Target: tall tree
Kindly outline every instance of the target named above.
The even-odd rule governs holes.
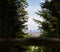
[[[26,16],[27,12],[26,13],[25,8],[27,5],[26,0],[19,0],[21,1],[17,0],[4,0],[6,1],[2,0],[0,2],[0,36],[1,38],[12,37],[10,38],[16,37],[16,34],[18,31],[22,32],[23,26],[24,21],[25,23],[25,18],[24,17]],[[3,34],[3,32],[4,32],[4,33]]]
[[[48,1],[46,0],[45,3],[42,4],[42,8],[44,9],[41,11],[38,12],[38,15],[42,16],[45,20],[44,22],[41,22],[42,25],[42,29],[47,32],[51,32],[53,35],[52,35],[54,37],[55,36],[55,37],[59,37],[59,23],[60,23],[59,21],[59,17],[60,17],[59,15],[60,15],[59,13],[59,8],[60,6],[59,6],[59,0],[58,1],[52,0],[52,1]],[[49,34],[48,34],[49,35]],[[56,36],[55,35],[56,35]],[[49,36],[50,37],[50,36]]]
[[[60,38],[60,19],[59,21],[60,15],[60,0],[45,0],[44,4],[43,2],[41,6],[43,10],[38,12],[37,14],[41,16],[46,20],[42,22],[41,21],[42,27],[41,28],[43,29],[43,33],[40,35],[43,37],[47,37],[56,38]],[[53,48],[52,50],[55,52],[59,52],[59,49],[57,49]],[[49,47],[46,48],[45,46],[46,49],[45,50]],[[52,48],[48,48],[50,49]],[[46,52],[48,52],[47,50]],[[54,50],[55,50],[56,51],[54,51]],[[51,52],[52,52],[52,51],[51,50]]]
[[[27,13],[25,10],[26,7],[27,7],[27,3],[26,0],[0,0],[0,38],[6,38],[6,39],[10,39],[10,38],[17,38],[18,37],[22,38],[23,37],[23,33],[22,30],[25,27],[23,25],[25,21],[25,18]],[[5,48],[3,48],[4,46],[0,48],[1,52],[5,52],[6,51],[6,52],[9,52],[9,51],[7,51],[8,49],[7,48],[6,49]],[[21,46],[16,48],[18,48],[18,52],[20,51],[20,52],[22,52],[22,47]],[[21,50],[19,50],[20,48]],[[5,50],[4,49],[5,49]],[[6,49],[7,49],[7,50]],[[3,51],[4,50],[4,51]]]

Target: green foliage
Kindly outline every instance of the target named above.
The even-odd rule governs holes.
[[[46,32],[50,38],[50,35],[53,35],[53,37],[59,37],[59,34],[60,34],[59,26],[60,26],[59,22],[60,23],[60,20],[59,21],[60,13],[59,12],[60,10],[59,9],[60,9],[60,6],[59,6],[59,0],[55,1],[55,0],[47,1],[47,0],[45,1],[45,3],[42,4],[42,8],[44,9],[42,11],[40,11],[37,14],[43,17],[45,20],[44,22],[41,22],[42,25],[42,27],[41,27],[44,30],[44,32]],[[42,33],[45,34],[45,33]],[[47,32],[48,32],[48,33]],[[52,37],[52,36],[51,37]]]
[[[42,18],[46,20],[42,22],[41,23],[42,27],[40,28],[43,29],[43,31],[41,35],[41,37],[45,37],[56,38],[60,38],[60,28],[59,30],[60,26],[60,0],[54,0],[48,1],[50,0],[45,0],[45,2],[41,4],[42,10],[43,11],[38,11],[37,14],[41,16],[42,17],[44,17]],[[53,50],[52,51],[53,47],[47,47],[49,46],[45,47],[45,48],[44,52],[52,52]],[[60,52],[58,51],[53,51],[56,52]],[[60,48],[55,48],[58,49]]]
[[[27,3],[26,0],[21,0],[19,1],[19,0],[2,0],[0,1],[0,30],[1,32],[0,32],[0,36],[1,38],[7,38],[7,37],[13,38],[13,37],[15,38],[16,37],[16,33],[19,32],[19,31],[22,32],[22,29],[25,27],[23,25],[25,21],[25,16],[26,16],[27,12],[25,11],[25,9],[27,7]],[[19,34],[20,34],[20,33]],[[22,33],[21,33],[22,34]],[[22,36],[22,35],[21,36]]]
[[[13,38],[19,38],[17,37],[21,38],[25,37],[23,35],[25,34],[23,33],[24,25],[22,25],[26,22],[25,18],[27,14],[27,11],[26,13],[25,9],[28,5],[26,1],[27,0],[0,0],[0,38],[4,38],[8,39]],[[27,50],[23,47],[21,46],[17,46],[15,47],[14,48],[14,49],[19,50],[16,52],[25,52]],[[7,45],[5,49],[4,45],[0,50],[2,50],[0,52],[10,52],[8,51],[10,50]],[[11,52],[13,52],[12,50]],[[5,51],[3,51],[3,50],[4,50]],[[13,49],[13,48],[12,48],[12,49]]]

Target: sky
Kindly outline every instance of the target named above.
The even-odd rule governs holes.
[[[29,6],[26,8],[26,9],[28,13],[28,18],[29,16],[28,21],[26,24],[28,24],[28,30],[37,30],[39,25],[32,20],[35,19],[42,21],[44,20],[34,12],[38,12],[38,10],[41,10],[40,3],[44,2],[42,1],[44,0],[27,0]]]

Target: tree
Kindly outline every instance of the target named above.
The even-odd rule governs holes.
[[[23,33],[22,29],[24,28],[24,25],[23,25],[25,21],[25,19],[27,12],[25,10],[26,6],[27,8],[27,4],[26,0],[0,0],[0,38],[4,38],[8,39],[13,38],[17,38],[18,37],[23,38],[24,33]],[[7,48],[7,45],[5,49],[3,45],[0,49],[1,51],[2,52],[10,52],[6,50],[10,50]],[[20,46],[17,46],[18,50],[18,51],[19,52],[19,49],[24,48]],[[20,50],[20,52],[22,52],[22,50]],[[12,52],[12,51],[11,50],[11,52]]]
[[[41,23],[42,27],[41,28],[43,29],[43,33],[40,35],[43,37],[47,37],[56,38],[60,38],[60,28],[59,30],[60,26],[60,23],[59,25],[60,21],[59,19],[60,17],[60,0],[52,0],[48,1],[50,0],[45,0],[44,4],[43,2],[41,6],[43,10],[38,12],[37,14],[41,16],[46,20],[42,22]],[[48,48],[51,49],[53,50],[50,52],[54,51],[52,52],[59,52],[59,48],[56,49],[56,48]],[[44,50],[48,50],[47,49],[48,47],[44,47],[47,48]],[[47,52],[49,51],[45,51]]]

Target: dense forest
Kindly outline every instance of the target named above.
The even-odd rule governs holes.
[[[25,9],[28,5],[26,1],[27,0],[0,0],[0,38],[7,39],[8,40],[14,38],[24,38],[24,32],[22,30],[24,29],[24,25],[23,24],[27,21],[25,20],[27,13],[25,10]],[[18,46],[12,47],[8,45],[7,46],[3,46],[1,47],[0,45],[0,52],[25,52],[26,48],[22,47],[23,46]],[[7,42],[7,44],[8,44],[8,43]],[[10,49],[10,47],[11,47],[11,48]]]
[[[41,36],[41,37],[45,37],[48,38],[46,37],[53,38],[60,38],[60,19],[59,21],[60,17],[60,0],[45,0],[45,2],[41,4],[42,11],[38,11],[37,13],[40,17],[41,15],[44,20],[43,22],[39,22],[37,23],[41,23],[42,27],[39,27],[43,30]],[[53,47],[45,46],[43,49],[45,50],[42,52],[60,52],[59,48],[60,50],[60,48],[55,47],[57,48]]]
[[[60,52],[59,48],[60,49],[60,47],[54,47],[54,46],[41,46],[42,44],[40,46],[14,46],[14,47],[10,45],[10,42],[9,41],[11,39],[25,38],[25,37],[28,38],[28,34],[26,34],[23,31],[24,30],[25,26],[23,25],[26,22],[27,13],[28,11],[25,10],[27,7],[28,6],[27,0],[0,0],[0,39],[7,39],[7,43],[5,43],[6,45],[4,45],[2,46],[0,45],[0,52]],[[40,43],[39,40],[42,42],[41,40],[45,40],[43,38],[58,38],[59,39],[60,38],[60,0],[44,0],[45,2],[44,2],[39,5],[41,6],[42,10],[39,11],[35,13],[44,19],[44,21],[35,21],[38,22],[38,24],[40,24],[39,29],[41,30],[41,33],[39,38],[30,38],[30,39],[25,39],[25,41],[27,42],[28,45],[30,44],[33,44],[35,45],[39,43]],[[42,38],[41,40],[39,38]],[[37,41],[35,42],[35,40]],[[32,41],[34,42],[32,43]],[[33,49],[33,48],[35,48]],[[38,48],[36,49],[36,48]],[[47,40],[47,39],[46,39]],[[26,40],[27,40],[27,41]],[[37,43],[38,42],[38,43]],[[45,42],[44,42],[45,43]],[[25,43],[24,43],[25,44]],[[28,50],[28,51],[27,51]],[[33,51],[32,50],[33,50]]]

